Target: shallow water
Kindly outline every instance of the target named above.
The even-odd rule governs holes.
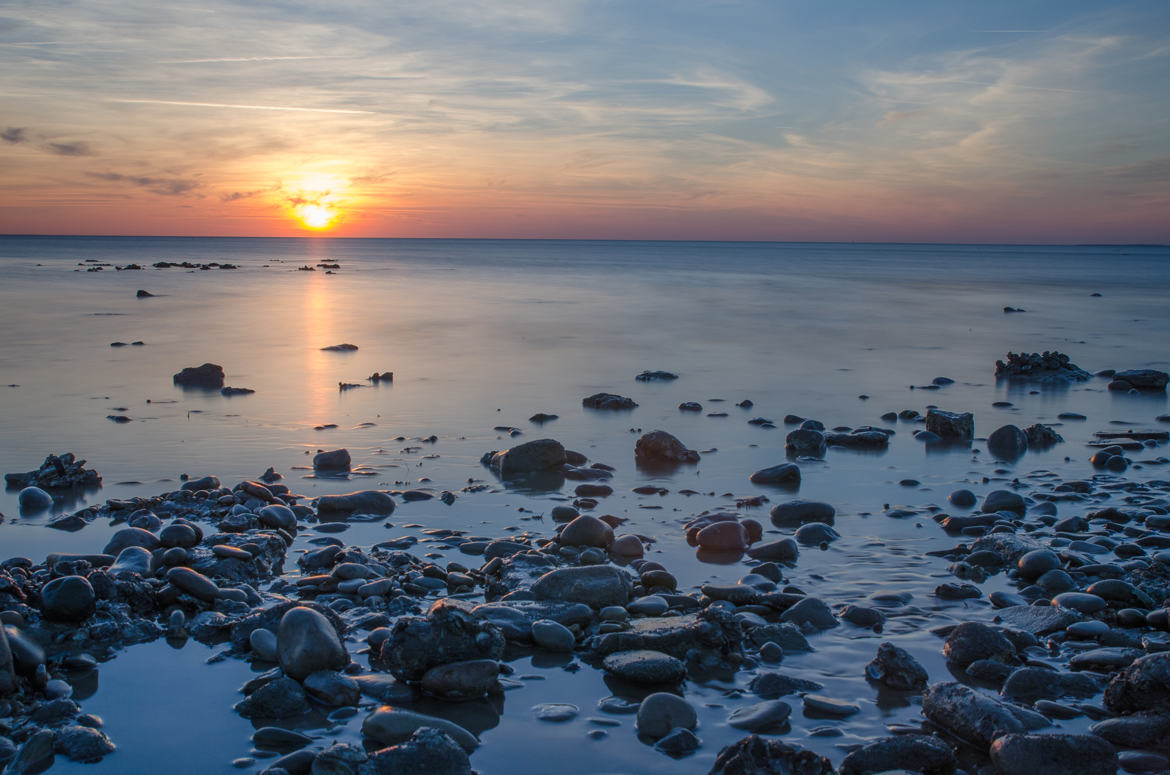
[[[707,582],[734,583],[749,566],[701,564],[683,539],[681,525],[703,510],[762,492],[777,503],[793,494],[750,485],[750,472],[783,461],[784,414],[793,413],[835,425],[881,424],[881,413],[931,405],[974,413],[978,437],[1005,423],[1057,422],[1060,411],[1083,412],[1089,420],[1059,425],[1065,443],[1010,464],[993,463],[977,441],[972,448],[933,453],[911,437],[915,424],[899,422],[888,453],[829,452],[825,462],[804,464],[799,497],[833,502],[841,538],[824,551],[806,547],[785,580],[832,603],[854,602],[878,589],[912,592],[910,607],[894,614],[881,635],[846,625],[814,638],[815,653],[788,656],[780,669],[825,683],[825,694],[859,702],[862,713],[844,721],[804,718],[796,701],[788,740],[841,760],[840,747],[919,719],[918,705],[880,696],[861,674],[882,639],[908,648],[937,680],[950,679],[930,626],[992,615],[986,601],[941,602],[931,592],[950,577],[946,561],[923,554],[957,543],[927,518],[889,519],[882,506],[946,506],[946,494],[961,485],[981,494],[1044,470],[1071,479],[1091,476],[1085,444],[1094,431],[1153,426],[1166,398],[1110,394],[1101,378],[1061,391],[995,384],[994,361],[1009,351],[1059,349],[1087,370],[1170,366],[1170,249],[1150,248],[323,240],[0,238],[0,384],[0,427],[0,470],[30,470],[50,452],[75,451],[104,476],[104,488],[55,509],[65,512],[110,498],[175,490],[179,475],[215,473],[228,485],[274,466],[303,495],[413,485],[458,491],[472,478],[494,485],[446,506],[436,500],[401,504],[388,523],[353,524],[340,537],[362,547],[399,535],[422,536],[417,553],[435,550],[413,524],[501,537],[511,530],[551,535],[556,525],[541,516],[573,491],[506,490],[477,461],[485,451],[548,435],[618,470],[597,512],[630,518],[625,528],[657,539],[647,557],[663,562],[687,589]],[[502,714],[471,761],[480,772],[545,772],[550,756],[564,772],[705,772],[721,746],[743,736],[724,722],[750,675],[690,685],[687,695],[700,706],[700,752],[677,763],[637,740],[628,716],[600,742],[586,738],[598,701],[612,692],[592,667],[574,673],[518,655],[515,673],[542,676],[506,693]],[[103,716],[121,752],[86,772],[122,772],[157,748],[157,730],[124,709],[129,697],[164,696],[190,710],[175,720],[174,735],[212,735],[223,744],[192,749],[190,761],[206,772],[229,771],[231,759],[248,753],[248,724],[229,709],[248,670],[241,662],[202,667],[207,649],[192,642],[178,653],[161,643],[135,647],[100,668],[99,689],[82,707]],[[114,528],[97,521],[75,534],[45,529],[50,514],[20,515],[13,492],[0,493],[2,555],[41,558],[49,551],[99,551]],[[700,464],[667,474],[639,471],[633,464],[634,429],[666,429],[703,454]],[[255,395],[231,397],[174,387],[171,374],[206,360],[224,365],[229,385],[256,389]],[[374,475],[340,480],[312,479],[306,453],[343,446]],[[629,413],[583,410],[580,398],[601,390],[632,396],[641,406]],[[532,721],[531,706],[565,700],[583,708],[579,719],[559,726]],[[152,269],[159,260],[238,263],[237,270]],[[338,382],[361,382],[374,371],[394,371],[394,384],[338,391]],[[77,271],[86,260],[147,266],[144,271]],[[675,383],[639,383],[633,376],[646,368],[679,373]],[[1125,479],[1163,478],[1166,468],[1134,466]],[[667,496],[638,496],[629,491],[649,481],[671,490]],[[911,390],[938,375],[957,380],[938,391]],[[336,275],[295,269],[322,261],[340,262]],[[328,736],[357,739],[360,716]],[[526,421],[538,410],[561,416],[541,428]],[[360,346],[353,354],[319,350],[343,341]],[[844,729],[842,737],[810,737],[812,728]],[[780,425],[770,431],[745,422],[761,415]],[[679,413],[681,401],[700,401],[704,413]],[[110,341],[145,341],[145,346],[110,348]],[[513,440],[495,426],[515,426],[524,433]],[[982,589],[1010,588],[999,576]],[[745,512],[767,523],[766,507]]]

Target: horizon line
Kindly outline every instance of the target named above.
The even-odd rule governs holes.
[[[619,242],[642,243],[668,242],[707,243],[845,245],[852,244],[875,245],[998,246],[1040,247],[1118,247],[1141,248],[1170,248],[1170,243],[1066,242],[975,242],[959,241],[951,242],[929,241],[857,240],[717,239],[566,237],[364,237],[311,234],[287,236],[204,235],[78,234],[0,233],[0,238],[89,239],[217,239],[270,240],[285,239],[370,241],[375,240],[423,241],[564,242]]]

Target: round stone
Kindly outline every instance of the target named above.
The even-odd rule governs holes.
[[[657,684],[675,682],[684,679],[687,670],[681,660],[658,651],[650,650],[633,650],[613,653],[604,659],[603,664],[606,671],[619,678],[638,684]]]
[[[23,511],[36,512],[48,510],[53,506],[53,498],[47,491],[35,486],[31,486],[21,489],[17,497],[19,508]]]
[[[280,665],[285,674],[299,680],[318,670],[341,670],[349,663],[348,654],[332,624],[320,612],[299,605],[286,612],[280,622],[277,635],[278,654]]]
[[[41,589],[42,609],[46,617],[55,621],[72,622],[83,621],[95,612],[95,593],[89,581],[83,577],[74,575],[53,579]]]
[[[697,715],[693,706],[684,699],[673,694],[662,692],[649,695],[643,700],[638,709],[636,721],[636,727],[639,732],[653,739],[662,738],[676,728],[694,730],[697,726]]]
[[[553,620],[543,619],[532,623],[532,637],[538,646],[549,651],[565,653],[572,652],[575,646],[575,637],[572,631],[563,625]]]

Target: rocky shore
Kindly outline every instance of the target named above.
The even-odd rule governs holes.
[[[847,530],[832,503],[797,498],[802,466],[818,465],[834,453],[885,449],[895,428],[827,426],[818,420],[789,415],[776,465],[742,476],[768,493],[687,514],[676,527],[701,562],[721,564],[736,581],[692,584],[649,556],[657,536],[633,531],[622,516],[594,513],[612,492],[613,468],[547,437],[484,453],[480,464],[502,482],[573,488],[576,497],[549,510],[550,523],[491,537],[429,524],[425,548],[411,535],[355,547],[336,532],[348,524],[386,521],[401,504],[433,496],[416,490],[365,490],[310,499],[293,491],[272,468],[256,480],[224,483],[211,473],[151,497],[117,499],[54,518],[54,527],[78,531],[99,520],[119,528],[91,553],[7,558],[0,565],[0,763],[11,774],[39,773],[59,757],[80,762],[117,761],[119,744],[73,695],[76,680],[123,647],[162,638],[179,647],[188,638],[216,647],[218,659],[246,660],[257,670],[231,709],[254,723],[253,754],[232,764],[269,775],[375,775],[410,772],[461,775],[474,771],[483,732],[459,708],[491,714],[520,682],[512,663],[522,655],[557,655],[568,674],[601,673],[612,696],[576,694],[534,707],[532,725],[564,723],[595,706],[593,737],[626,734],[676,760],[680,773],[705,745],[695,689],[715,674],[744,687],[728,693],[724,722],[739,739],[718,749],[711,774],[916,772],[923,775],[1160,772],[1170,764],[1170,480],[1131,474],[1170,462],[1157,454],[1166,432],[1099,431],[1077,479],[1042,471],[950,492],[946,504],[912,509],[874,503],[874,511],[892,519],[917,519],[947,538],[948,548],[928,553],[951,574],[933,590],[933,604],[972,601],[968,620],[931,625],[944,670],[932,669],[881,633],[902,617],[922,618],[925,604],[893,589],[847,601],[791,582],[792,571]],[[826,757],[789,732],[794,714],[825,720],[824,735],[840,734],[873,696],[843,696],[784,662],[817,650],[830,630],[865,634],[866,657],[839,669],[864,679],[880,701],[920,708],[918,719]],[[1051,426],[975,428],[971,413],[931,407],[894,414],[925,445],[986,448],[986,471],[1064,441]],[[23,503],[42,506],[55,488],[101,484],[73,455],[50,456],[38,470],[9,476]],[[665,430],[651,430],[632,439],[631,455],[638,469],[682,471],[708,459]],[[1060,353],[1010,355],[995,374],[1045,385],[1091,378]],[[303,733],[296,722],[314,713],[341,720],[360,716],[360,739],[332,740]],[[1129,391],[1165,389],[1165,374],[1134,370],[1107,375]],[[340,448],[314,457],[318,474],[350,470],[351,455]],[[630,411],[634,400],[601,392],[582,401],[587,409]],[[673,381],[668,372],[642,372],[638,381]],[[749,510],[768,502],[767,517]]]

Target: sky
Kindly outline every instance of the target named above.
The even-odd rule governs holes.
[[[1062,243],[1170,243],[1170,6],[1169,2],[774,0],[213,0],[0,0],[0,234],[66,234],[549,238]]]

